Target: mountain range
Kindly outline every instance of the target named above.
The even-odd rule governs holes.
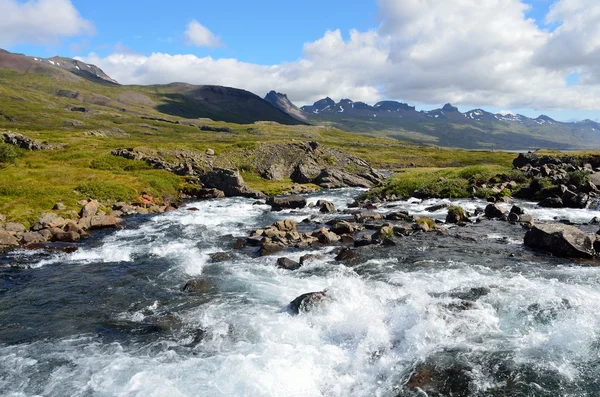
[[[0,49],[0,116],[8,120],[17,120],[11,109],[17,113],[35,108],[35,103],[19,104],[25,96],[30,101],[38,101],[40,114],[45,114],[42,109],[52,107],[57,96],[68,98],[73,108],[86,103],[145,116],[159,117],[163,115],[194,119],[202,118],[233,123],[248,124],[260,121],[271,121],[286,125],[327,125],[351,132],[365,133],[423,144],[472,149],[511,149],[518,150],[544,148],[557,149],[600,149],[600,124],[591,120],[575,122],[561,122],[544,115],[534,118],[518,115],[492,113],[482,109],[476,109],[463,113],[450,104],[428,111],[418,110],[413,106],[397,101],[382,101],[372,105],[345,99],[336,102],[328,97],[300,108],[293,104],[285,94],[271,91],[263,98],[245,90],[214,85],[195,85],[182,83],[142,86],[121,85],[98,67],[78,60],[63,57],[41,58],[12,53]]]
[[[288,101],[284,94],[277,94],[280,101],[271,103],[299,119],[315,124],[331,125],[347,131],[376,134],[413,142],[434,144],[442,146],[466,148],[521,149],[551,148],[558,149],[579,149],[600,148],[600,124],[589,119],[577,122],[561,122],[544,115],[534,118],[530,118],[523,115],[492,113],[482,109],[475,109],[462,113],[454,106],[447,104],[440,108],[427,111],[417,111],[415,107],[398,101],[382,101],[373,105],[344,98],[337,103],[329,97],[317,101],[312,105],[298,108]],[[288,111],[291,107],[293,113]],[[272,91],[268,96],[273,96]]]

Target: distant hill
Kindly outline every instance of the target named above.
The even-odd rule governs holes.
[[[259,121],[270,121],[288,125],[306,124],[305,122],[292,116],[252,93],[241,89],[210,85],[194,85],[182,83],[174,83],[165,85],[135,86],[120,85],[98,67],[73,59],[61,57],[46,58],[32,57],[0,50],[0,69],[10,70],[27,73],[30,77],[21,79],[31,85],[26,88],[36,87],[30,84],[35,82],[36,75],[54,78],[55,82],[52,92],[45,93],[68,97],[77,101],[120,109],[127,103],[137,107],[136,111],[143,112],[145,108],[149,111],[192,119],[205,118],[220,121],[247,124]],[[91,86],[82,82],[94,83]]]
[[[418,111],[408,104],[394,101],[381,101],[372,106],[362,102],[355,102],[349,99],[343,99],[337,103],[328,97],[301,108],[307,120],[316,124],[329,124],[348,131],[370,133],[421,143],[427,143],[450,147],[471,148],[522,149],[550,148],[565,149],[600,148],[600,124],[591,120],[576,122],[560,122],[543,115],[534,119],[521,115],[508,115],[490,113],[482,109],[476,109],[463,113],[451,104],[447,104],[441,108],[428,111]]]

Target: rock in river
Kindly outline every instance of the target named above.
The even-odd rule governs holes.
[[[533,226],[526,234],[524,242],[526,246],[545,250],[557,256],[565,257],[586,258],[593,258],[596,253],[594,249],[595,236],[589,235],[573,226],[557,224],[541,224]]]

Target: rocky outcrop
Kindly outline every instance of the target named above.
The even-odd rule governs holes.
[[[27,137],[23,135],[18,133],[6,132],[2,132],[0,136],[0,140],[8,144],[16,146],[23,149],[30,150],[50,150],[57,149],[63,147],[60,145],[54,145],[44,142],[40,142]]]
[[[533,248],[540,249],[561,257],[586,258],[593,258],[596,254],[594,247],[596,240],[596,236],[587,234],[573,226],[558,224],[542,224],[533,226],[526,234],[524,241],[525,245]]]
[[[232,197],[240,196],[254,198],[264,198],[267,196],[261,192],[252,189],[247,186],[238,170],[215,168],[214,169],[200,176],[200,180],[205,187],[217,189],[223,192],[225,196]]]

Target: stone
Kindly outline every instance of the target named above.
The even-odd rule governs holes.
[[[522,208],[515,205],[511,208],[510,212],[513,213],[518,214],[516,215],[521,215],[525,214],[524,210]]]
[[[328,230],[324,227],[322,228],[317,230],[312,233],[313,237],[314,237],[318,238],[319,242],[323,244],[331,244],[339,241],[340,237],[336,234]]]
[[[508,215],[508,221],[514,222],[518,222],[520,221],[520,217],[517,213],[511,212]]]
[[[371,221],[382,220],[383,218],[381,214],[376,212],[370,211],[365,211],[355,214],[354,215],[355,221],[358,223],[363,223]]]
[[[516,168],[521,168],[530,165],[534,166],[537,165],[539,158],[536,154],[532,152],[527,152],[529,153],[520,153],[517,158],[513,160],[513,166]]]
[[[204,279],[194,279],[187,282],[186,283],[182,289],[182,291],[190,293],[205,293],[210,290],[211,285],[209,281]]]
[[[186,194],[188,194],[197,199],[220,199],[225,197],[225,193],[219,189],[211,188],[193,188],[195,189],[186,190]]]
[[[91,200],[82,207],[80,213],[80,217],[82,218],[94,216],[98,211],[100,203],[96,200]]]
[[[392,212],[385,215],[385,219],[388,220],[401,221],[410,222],[414,219],[409,214],[407,211],[395,211],[397,212]]]
[[[86,230],[91,229],[114,228],[119,228],[123,226],[123,219],[114,216],[102,215],[96,215],[96,216],[80,218],[77,224],[81,229]]]
[[[58,228],[62,228],[67,224],[67,220],[59,216],[55,213],[41,213],[40,217],[36,223],[31,227],[32,231],[38,231],[42,229]]]
[[[330,231],[338,235],[351,234],[355,233],[357,230],[355,226],[354,226],[350,223],[346,221],[340,220],[335,223],[330,227]]]
[[[40,243],[46,242],[47,240],[41,233],[37,232],[27,232],[22,235],[20,240],[21,244],[26,245]]]
[[[272,255],[276,253],[280,252],[284,249],[284,245],[283,244],[270,242],[266,241],[268,242],[263,242],[258,252],[259,256],[265,256]]]
[[[273,224],[274,227],[278,230],[284,232],[295,232],[297,229],[297,224],[294,220],[288,219],[283,219],[285,220],[278,221]]]
[[[14,236],[8,232],[4,230],[0,230],[0,250],[2,250],[19,246],[19,240]]]
[[[539,202],[537,205],[541,207],[552,208],[560,208],[564,207],[564,204],[561,198],[557,197],[548,197]]]
[[[66,232],[60,229],[56,228],[55,228],[50,229],[50,230],[52,234],[51,241],[56,242],[75,242],[80,240],[80,235],[76,232],[70,231],[72,232]]]
[[[334,204],[328,201],[324,200],[318,200],[316,204],[316,206],[320,208],[320,212],[325,213],[332,213],[336,211]]]
[[[312,262],[314,262],[320,258],[316,255],[312,254],[307,254],[300,257],[299,263],[302,265]]]
[[[206,154],[209,156],[213,156],[215,155],[215,151],[214,150],[209,148],[209,149],[206,150]]]
[[[19,223],[11,222],[6,223],[6,224],[4,229],[8,232],[15,234],[25,233],[27,230],[25,226]]]
[[[486,206],[485,211],[485,216],[489,218],[490,219],[500,218],[507,213],[506,212],[502,207],[501,207],[497,204],[490,204]]]
[[[318,292],[312,292],[300,295],[291,302],[289,303],[288,308],[289,311],[294,314],[299,314],[310,311],[314,307],[325,299],[326,295],[326,291],[322,291]]]
[[[201,175],[200,180],[205,187],[217,189],[223,192],[228,197],[238,197],[236,196],[247,197],[257,199],[261,199],[267,196],[261,192],[249,188],[246,184],[238,170],[219,168],[214,168],[213,170]]]
[[[288,258],[284,257],[277,259],[277,267],[282,269],[291,270],[296,270],[300,268],[301,264]]]
[[[336,261],[345,261],[350,260],[356,258],[356,254],[355,251],[349,248],[343,248],[335,258]]]
[[[588,258],[593,258],[596,254],[594,248],[595,236],[587,234],[573,226],[558,224],[542,224],[533,226],[526,234],[524,241],[525,245],[530,247],[544,250],[561,257]]]
[[[272,196],[266,199],[266,204],[271,206],[274,211],[277,211],[285,209],[298,209],[306,207],[307,203],[307,199],[301,196],[295,195],[293,196]]]
[[[63,211],[66,210],[66,205],[62,203],[58,202],[53,206],[53,210]]]
[[[372,239],[381,241],[387,238],[391,238],[394,234],[393,227],[392,225],[385,225],[379,229],[374,235],[373,233]]]

